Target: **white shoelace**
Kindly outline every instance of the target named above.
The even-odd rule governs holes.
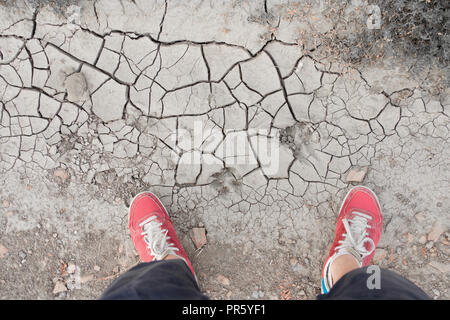
[[[332,275],[330,271],[331,265],[336,258],[344,254],[349,254],[354,257],[360,266],[362,265],[362,259],[372,253],[375,249],[375,244],[373,240],[368,237],[367,229],[371,228],[368,222],[373,217],[359,212],[354,212],[355,216],[351,219],[342,219],[346,233],[343,234],[343,240],[338,241],[339,245],[335,248],[335,253],[329,261],[327,266],[325,278],[325,286],[328,290],[332,287],[333,283]],[[366,249],[365,244],[370,243],[370,250]]]
[[[349,248],[353,249],[363,258],[371,254],[375,249],[375,245],[373,240],[368,237],[367,229],[372,228],[368,225],[368,221],[372,219],[372,217],[368,215],[358,212],[354,212],[355,215],[352,219],[348,220],[344,218],[343,222],[346,233],[344,233],[344,239],[339,241],[340,245],[336,247],[336,251],[338,252],[344,249],[344,251]],[[370,250],[367,250],[365,246],[366,242],[371,244]]]
[[[151,250],[151,254],[155,257],[156,260],[161,260],[165,258],[168,254],[176,255],[175,251],[178,251],[179,249],[175,247],[173,243],[169,243],[168,241],[171,237],[167,236],[168,230],[166,229],[161,229],[162,224],[156,220],[157,216],[152,216],[139,224],[139,226],[143,228],[141,235],[144,235],[144,240],[147,244],[149,249]]]

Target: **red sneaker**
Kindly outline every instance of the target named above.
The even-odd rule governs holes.
[[[149,192],[144,192],[135,196],[130,206],[129,217],[129,228],[132,240],[140,256],[141,262],[147,262],[164,259],[169,254],[175,255],[184,260],[196,278],[194,270],[177,236],[170,218],[164,206],[156,196]]]
[[[379,241],[382,230],[382,223],[383,221],[381,209],[376,195],[368,188],[361,186],[356,186],[349,191],[344,200],[339,213],[336,229],[336,235],[323,269],[322,274],[322,293],[328,293],[333,284],[330,269],[330,267],[335,258],[343,254],[351,254],[359,263],[361,268],[369,265]]]

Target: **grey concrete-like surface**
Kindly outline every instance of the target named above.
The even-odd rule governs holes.
[[[312,6],[301,18],[298,3],[285,1],[105,1],[0,1],[0,299],[96,299],[111,281],[139,261],[128,234],[128,204],[134,194],[148,189],[158,195],[170,212],[175,225],[197,271],[201,289],[213,299],[314,299],[319,290],[322,266],[334,235],[335,223],[341,201],[353,184],[365,184],[377,193],[384,212],[384,231],[373,262],[407,276],[434,298],[449,299],[449,215],[450,161],[449,134],[450,92],[447,86],[433,94],[408,73],[407,65],[378,64],[353,66],[319,56],[317,47],[310,47],[301,41],[311,28],[325,34],[333,25],[321,15],[321,7]],[[201,251],[195,251],[188,231],[198,226],[206,228],[208,243]],[[259,146],[276,146],[268,156]]]

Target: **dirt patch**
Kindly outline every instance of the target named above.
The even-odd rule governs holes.
[[[320,59],[331,59],[356,67],[372,65],[382,62],[392,65],[399,64],[407,65],[413,77],[423,83],[424,87],[435,95],[449,86],[448,65],[450,54],[450,37],[449,33],[450,25],[448,11],[450,7],[448,1],[443,0],[417,1],[396,0],[380,1],[343,1],[331,0],[326,2],[321,13],[324,20],[329,22],[332,26],[327,32],[322,32],[313,25],[309,25],[309,30],[301,32],[299,42],[307,49],[313,50],[315,56]],[[297,18],[312,16],[312,11],[305,9],[301,10],[296,9]]]

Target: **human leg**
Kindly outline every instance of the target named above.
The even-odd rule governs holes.
[[[194,270],[176,234],[169,216],[163,205],[157,197],[151,193],[145,192],[136,196],[130,205],[129,220],[129,228],[131,237],[142,263],[128,271],[119,278],[115,280],[103,294],[100,299],[208,299],[199,290]]]
[[[383,218],[380,205],[376,196],[369,188],[358,186],[351,189],[344,200],[339,213],[336,229],[336,235],[323,269],[322,276],[322,294],[317,298],[324,299],[406,299],[411,298],[424,299],[429,298],[424,292],[409,281],[391,271],[381,269],[377,267],[368,269],[381,235]],[[378,277],[378,284],[373,285],[370,281],[374,280]],[[380,272],[373,276],[371,272]]]

